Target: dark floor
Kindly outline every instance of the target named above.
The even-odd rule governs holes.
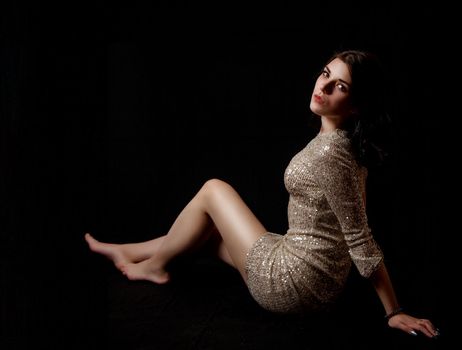
[[[387,327],[382,317],[381,307],[370,293],[369,287],[353,274],[345,292],[335,308],[327,313],[315,315],[277,315],[264,311],[253,301],[237,273],[226,265],[207,258],[195,258],[189,264],[181,263],[176,269],[172,283],[162,286],[149,283],[128,281],[111,268],[107,270],[107,278],[104,282],[107,288],[105,311],[103,318],[106,326],[99,328],[105,332],[99,340],[108,348],[137,349],[283,349],[290,348],[313,349],[432,349],[443,348],[444,339],[432,340],[420,336],[414,337]]]
[[[69,277],[54,275],[47,277],[40,262],[33,266],[34,272],[26,278],[22,275],[10,275],[6,289],[2,287],[3,299],[10,302],[2,305],[2,326],[0,342],[2,350],[29,349],[209,349],[447,349],[447,336],[434,341],[420,336],[414,337],[387,327],[383,319],[381,307],[367,282],[353,273],[344,293],[334,309],[324,314],[297,316],[277,315],[264,311],[253,301],[236,271],[221,262],[206,258],[196,258],[178,264],[172,273],[172,282],[166,285],[129,281],[114,268],[110,262],[99,256],[87,254],[83,263],[78,264],[81,274],[70,271]],[[446,319],[436,314],[436,319],[430,315],[444,331],[449,331],[445,325]]]
[[[197,256],[177,263],[172,270],[172,282],[164,286],[142,281],[130,281],[117,271],[109,260],[90,252],[82,243],[74,253],[62,251],[55,254],[33,254],[33,251],[43,251],[43,247],[31,246],[26,249],[2,249],[0,268],[2,272],[0,346],[1,350],[32,349],[161,349],[340,349],[453,349],[447,345],[451,331],[448,315],[454,312],[450,307],[456,299],[438,300],[438,304],[429,304],[417,299],[415,305],[406,302],[413,312],[429,317],[441,328],[443,336],[436,341],[420,336],[414,337],[388,327],[383,320],[383,310],[370,284],[353,270],[345,292],[332,310],[323,314],[309,315],[277,315],[265,311],[254,302],[237,272],[225,264],[212,258]],[[435,291],[446,286],[433,286]]]

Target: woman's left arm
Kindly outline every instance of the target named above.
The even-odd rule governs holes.
[[[417,330],[429,337],[436,337],[440,334],[438,331],[430,321],[426,319],[419,319],[402,312],[397,300],[391,281],[391,280],[383,260],[380,265],[370,277],[370,279],[385,310],[386,318],[390,327],[402,330],[413,335],[417,335]]]
[[[337,219],[342,230],[345,241],[348,246],[350,255],[359,272],[362,276],[371,280],[384,307],[390,327],[400,329],[410,334],[417,335],[417,330],[428,336],[433,337],[439,334],[429,320],[418,319],[401,311],[388,273],[383,260],[383,254],[372,236],[368,224],[365,206],[365,184],[360,181],[358,174],[356,161],[347,148],[340,142],[333,142],[323,148],[322,155],[313,166],[318,184]]]

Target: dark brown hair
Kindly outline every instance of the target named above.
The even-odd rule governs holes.
[[[366,166],[380,165],[384,161],[387,154],[384,148],[383,142],[383,136],[388,130],[391,122],[386,108],[387,90],[387,81],[383,67],[377,56],[369,52],[354,50],[346,50],[332,56],[328,63],[337,58],[344,62],[348,67],[351,75],[352,83],[350,91],[352,102],[355,112],[344,127],[347,131],[359,163]]]

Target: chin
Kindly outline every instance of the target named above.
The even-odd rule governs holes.
[[[319,115],[321,114],[321,112],[319,108],[315,108],[317,107],[315,103],[311,102],[310,105],[310,109],[314,114]]]

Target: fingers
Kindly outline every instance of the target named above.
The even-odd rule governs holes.
[[[399,328],[407,333],[411,335],[416,336],[421,333],[430,338],[436,339],[440,334],[438,329],[427,319],[420,319],[404,314],[400,314],[391,319],[389,323],[391,327]]]
[[[419,331],[428,337],[433,337],[433,335],[431,331],[427,329],[424,325],[419,325],[415,328]]]
[[[430,338],[437,337],[439,336],[439,332],[428,319],[417,319],[414,325],[412,326],[407,327],[408,329],[408,333],[415,336],[419,333],[415,332],[418,331]]]
[[[416,327],[412,327],[403,323],[404,324],[401,324],[399,328],[405,332],[411,335],[416,336],[419,334],[413,329]]]
[[[423,319],[417,322],[419,323],[419,324],[422,329],[421,331],[426,335],[430,337],[435,337],[439,336],[439,332],[437,328],[427,319]]]

